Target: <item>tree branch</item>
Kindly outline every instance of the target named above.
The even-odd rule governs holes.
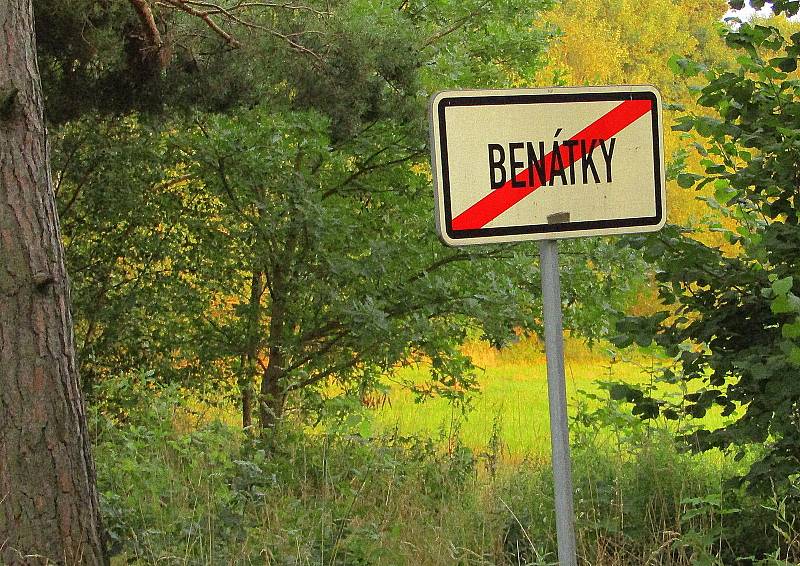
[[[363,353],[358,353],[348,361],[330,368],[291,385],[285,390],[288,392],[298,390],[311,385],[318,383],[333,374],[356,366],[363,359]]]
[[[232,47],[237,48],[241,46],[240,42],[227,32],[220,27],[211,17],[210,13],[206,11],[202,11],[198,10],[185,0],[163,0],[161,1],[188,14],[199,18],[204,21],[209,28]],[[144,1],[142,0],[130,0],[133,1]]]
[[[290,366],[286,368],[287,372],[293,371],[312,361],[313,358],[323,355],[331,351],[335,345],[342,341],[349,333],[344,331],[339,333],[334,337],[326,342],[319,348],[307,353],[301,358],[293,362]]]
[[[249,2],[239,1],[234,5],[223,10],[231,12],[241,11],[256,7],[275,9],[281,9],[291,11],[305,11],[310,12],[319,16],[330,16],[331,12],[317,9],[311,6],[287,3],[267,2]],[[222,11],[223,9],[218,5],[210,2],[198,0],[186,0],[187,4],[210,8],[210,12],[214,10]]]
[[[230,34],[224,30],[212,19],[211,15],[221,15],[229,20],[247,28],[260,30],[285,41],[295,50],[314,58],[321,63],[325,63],[320,55],[307,47],[299,43],[293,38],[304,33],[312,33],[308,31],[292,34],[285,34],[271,28],[245,20],[235,13],[250,7],[282,8],[294,10],[298,10],[305,7],[287,4],[278,4],[258,2],[240,3],[228,8],[212,2],[196,0],[160,0],[159,4],[175,8],[201,19],[218,35],[234,48],[240,47],[241,43]],[[199,10],[194,6],[201,6],[206,10]]]
[[[408,155],[402,157],[368,166],[359,169],[355,171],[346,179],[336,186],[329,189],[322,194],[321,198],[324,200],[336,194],[346,186],[361,176],[368,174],[376,170],[410,161],[424,154],[424,151],[415,151]],[[378,154],[376,153],[362,164],[365,165]],[[391,147],[390,146],[378,152],[381,153]]]
[[[441,31],[435,34],[425,41],[422,46],[424,48],[429,46],[457,30],[473,18],[481,13],[482,10],[489,4],[489,0],[486,0],[477,7],[477,8],[465,16],[457,20],[452,26]]]
[[[155,52],[161,49],[163,43],[160,32],[157,26],[150,7],[147,0],[129,0],[137,14],[144,28],[147,42],[150,48]]]

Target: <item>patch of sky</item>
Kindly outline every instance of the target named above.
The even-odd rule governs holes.
[[[750,6],[750,2],[746,2],[746,6],[739,10],[729,9],[722,18],[724,19],[733,18],[737,18],[744,22],[745,21],[749,21],[755,17],[768,17],[772,15],[772,11],[769,3],[762,8],[757,10]],[[800,14],[789,18],[793,21],[800,21]]]

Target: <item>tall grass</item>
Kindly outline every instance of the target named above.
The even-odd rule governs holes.
[[[504,421],[494,413],[485,443],[466,445],[458,426],[424,434],[372,426],[372,436],[361,435],[360,425],[329,421],[314,433],[290,422],[265,439],[253,440],[236,428],[214,420],[187,426],[187,403],[174,389],[149,390],[125,415],[94,411],[93,426],[104,515],[120,564],[221,564],[424,565],[555,564],[555,548],[551,473],[547,457],[530,452],[509,462],[504,455]],[[575,404],[572,425],[577,537],[581,565],[785,564],[797,558],[799,550],[791,506],[786,499],[758,499],[725,484],[737,465],[720,455],[697,457],[680,451],[668,429],[648,427],[615,403],[593,400]]]

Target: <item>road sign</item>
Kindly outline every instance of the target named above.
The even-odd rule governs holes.
[[[445,243],[457,246],[471,244],[657,231],[666,220],[661,101],[658,91],[652,86],[615,86],[607,87],[527,89],[440,92],[431,98],[430,109],[437,231]]]

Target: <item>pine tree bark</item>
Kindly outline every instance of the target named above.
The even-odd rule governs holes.
[[[102,538],[95,478],[75,357],[68,284],[49,169],[40,82],[35,49],[32,0],[1,0],[0,5],[0,561],[4,564],[107,564]]]

